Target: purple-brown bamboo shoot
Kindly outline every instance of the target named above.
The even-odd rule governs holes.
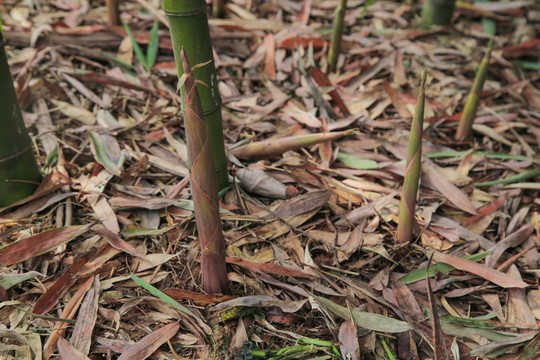
[[[197,88],[185,50],[182,48],[181,54],[184,73],[182,78],[184,90],[185,125],[188,154],[191,166],[191,187],[198,234],[201,251],[201,286],[206,292],[214,294],[226,292],[228,284],[225,257],[225,251],[226,245],[223,233],[219,211],[218,190],[214,169],[213,161],[201,104]]]
[[[410,242],[412,238],[412,233],[414,221],[415,208],[420,176],[422,149],[422,138],[424,113],[425,95],[426,71],[424,71],[422,75],[421,85],[416,108],[411,127],[406,162],[406,170],[399,211],[397,242],[402,243]]]

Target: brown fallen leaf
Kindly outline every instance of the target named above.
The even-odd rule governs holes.
[[[537,323],[534,314],[528,302],[525,290],[517,288],[510,288],[508,291],[507,314],[507,320],[509,323],[530,324],[536,327]],[[514,279],[521,280],[521,276],[519,270],[515,265],[512,265],[508,271],[508,275]],[[520,332],[524,333],[529,330],[521,329]]]
[[[100,289],[99,275],[95,275],[92,287],[86,295],[81,305],[77,319],[70,340],[71,345],[83,354],[88,355],[90,351],[93,330],[95,326],[97,318],[98,304]]]
[[[245,260],[241,259],[231,258],[226,258],[226,262],[232,264],[238,265],[246,268],[247,269],[258,269],[266,273],[277,275],[285,275],[293,277],[314,278],[318,277],[311,274],[306,273],[302,271],[292,269],[279,265],[275,264],[259,263]]]
[[[181,326],[177,323],[170,323],[147,335],[137,342],[129,347],[117,360],[144,360],[160,347],[162,345],[172,338],[178,331]]]
[[[422,164],[422,182],[427,181],[443,195],[456,207],[470,214],[474,215],[478,214],[476,210],[465,193],[449,181],[441,172],[437,170],[437,166],[431,161],[424,161]]]
[[[127,253],[135,257],[144,258],[144,257],[134,246],[120,238],[120,236],[107,229],[102,226],[98,225],[95,230],[106,240],[109,245],[116,249]]]
[[[63,337],[59,337],[57,343],[58,351],[62,360],[89,360],[89,358],[74,347]]]
[[[274,34],[270,33],[265,36],[264,41],[266,52],[265,64],[266,74],[270,80],[276,80],[275,55],[275,40],[273,35]]]
[[[306,213],[312,210],[320,207],[324,205],[330,199],[331,193],[327,190],[320,190],[318,191],[314,191],[303,194],[285,202],[276,210],[271,213],[271,217],[272,216],[279,218],[287,218],[295,216],[301,214]]]
[[[85,225],[73,226],[46,231],[11,244],[1,249],[0,250],[0,264],[5,265],[11,265],[26,260],[35,256],[40,255],[49,251],[64,243],[68,242],[81,235],[91,228],[95,224],[89,224]]]
[[[96,250],[93,246],[91,249],[79,257],[74,262],[36,302],[33,308],[33,314],[42,315],[51,310],[71,287],[78,278],[80,271],[83,267],[95,253]]]
[[[226,295],[218,295],[198,293],[191,291],[172,288],[163,290],[164,293],[172,298],[177,301],[182,300],[191,300],[196,304],[200,306],[204,306],[221,302],[231,300],[233,297]]]
[[[93,282],[93,278],[89,278],[77,291],[73,296],[65,307],[61,315],[61,319],[73,319],[79,307],[82,302],[84,297],[87,292],[91,287]],[[57,321],[54,326],[54,328],[48,338],[43,351],[43,355],[45,359],[49,359],[52,355],[55,350],[57,343],[58,339],[66,332],[67,328],[65,327],[66,323],[62,321]]]
[[[383,81],[383,87],[385,91],[388,95],[392,101],[393,106],[394,105],[398,112],[400,117],[406,119],[411,118],[412,116],[410,111],[407,107],[405,103],[399,94],[393,89],[388,81]]]
[[[341,324],[339,331],[339,336],[340,348],[342,356],[346,359],[353,360],[360,360],[360,355],[359,344],[356,325],[351,315],[350,317]]]

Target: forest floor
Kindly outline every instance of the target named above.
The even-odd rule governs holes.
[[[108,27],[104,1],[61,0],[1,2],[6,50],[24,116],[44,178],[36,194],[0,212],[0,359],[118,359],[181,359],[539,359],[540,348],[539,229],[540,63],[540,6],[533,1],[459,2],[451,27],[426,30],[420,26],[421,3],[377,0],[364,12],[364,1],[350,1],[346,14],[342,51],[335,74],[327,70],[327,55],[337,0],[256,2],[229,0],[222,19],[210,19],[223,109],[225,142],[228,149],[255,140],[355,129],[340,139],[261,159],[229,158],[230,187],[220,197],[231,290],[222,295],[207,295],[200,288],[199,248],[191,199],[177,74],[165,15],[159,1],[121,1],[121,14],[144,53],[158,41],[150,32],[156,18],[159,28],[157,57],[142,65],[124,28]],[[399,245],[395,238],[409,132],[424,67],[428,70],[421,179],[413,242]],[[493,32],[495,44],[471,139],[455,142],[454,133],[477,70]]]

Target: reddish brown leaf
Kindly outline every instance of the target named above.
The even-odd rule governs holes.
[[[502,56],[508,59],[521,57],[527,55],[532,55],[532,56],[540,54],[540,39],[535,38],[526,41],[522,43],[505,47],[502,50]]]
[[[97,226],[95,230],[106,240],[109,245],[118,250],[123,251],[135,257],[144,257],[134,246],[127,242],[121,239],[119,235],[114,233],[111,231],[101,226]]]
[[[74,262],[36,302],[32,312],[38,315],[42,315],[51,310],[78,279],[78,274],[83,267],[95,253],[96,250],[93,246],[89,251],[77,258]]]
[[[295,49],[297,46],[306,48],[312,45],[315,50],[319,50],[329,45],[328,41],[321,38],[313,38],[301,37],[295,36],[297,37],[291,37],[280,41],[277,45],[278,48]]]
[[[266,73],[269,79],[274,80],[276,79],[275,56],[275,40],[273,35],[270,33],[264,37],[264,43],[266,51],[265,64]]]
[[[65,338],[61,337],[59,337],[57,343],[58,351],[62,360],[89,360],[89,358],[83,354],[71,345]]]
[[[483,217],[491,214],[497,210],[503,205],[506,198],[505,196],[500,196],[494,201],[488,204],[477,210],[477,215],[471,217],[465,221],[462,225],[463,227],[467,227],[467,225],[471,224]]]
[[[51,230],[18,241],[0,249],[0,264],[5,265],[11,265],[28,259],[47,252],[62,244],[70,241],[86,232],[94,224],[88,224],[86,225],[74,226]]]
[[[328,87],[334,86],[333,85],[326,75],[319,68],[312,66],[309,70],[310,75],[315,81],[319,86]],[[335,104],[341,111],[346,117],[351,115],[347,107],[337,89],[333,89],[329,94]]]
[[[233,297],[225,295],[220,295],[206,294],[198,293],[186,290],[176,289],[166,289],[162,291],[175,300],[189,300],[193,301],[196,305],[204,306],[221,302],[231,300]]]

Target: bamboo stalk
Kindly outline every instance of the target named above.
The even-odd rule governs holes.
[[[454,11],[456,0],[425,0],[423,8],[422,19],[425,25],[428,26],[435,25],[446,26],[450,25],[451,21]]]
[[[119,4],[119,0],[106,0],[106,4],[108,15],[108,25],[111,26],[120,26],[121,24],[120,17]]]
[[[186,52],[182,48],[181,55],[184,71],[184,90],[185,124],[189,158],[191,166],[191,185],[197,228],[201,250],[201,287],[209,293],[221,293],[226,291],[228,283],[225,258],[225,249],[226,245],[222,229],[219,211],[218,191],[216,179],[213,175],[214,171],[210,142],[203,117],[202,107],[197,88]]]
[[[0,132],[0,207],[4,207],[30,195],[34,192],[40,177],[32,146],[32,142],[25,127],[14,87],[3,44],[3,38],[0,32],[0,106],[2,113],[0,120],[1,131]]]
[[[455,136],[455,140],[462,140],[471,136],[472,127],[476,114],[479,101],[481,97],[484,83],[487,76],[489,62],[494,41],[495,40],[491,39],[486,53],[482,60],[473,85],[461,116]]]
[[[202,0],[163,0],[163,8],[168,17],[173,48],[178,71],[180,78],[184,72],[181,57],[181,49],[184,48],[188,57],[193,64],[201,64],[210,61],[208,65],[196,69],[193,73],[193,77],[207,85],[197,84],[204,115],[204,119],[208,131],[219,190],[228,185],[227,162],[225,150],[222,124],[221,107],[221,99],[218,89],[218,84],[215,67],[206,10],[206,2]]]
[[[420,88],[415,114],[413,118],[409,140],[406,163],[406,169],[400,205],[397,237],[396,240],[400,243],[410,242],[412,238],[416,200],[419,184],[421,164],[423,123],[424,115],[425,93],[425,87],[427,72],[423,71]]]
[[[331,46],[328,58],[328,63],[330,71],[335,71],[337,66],[337,61],[340,53],[342,38],[344,23],[344,18],[347,5],[347,0],[339,0],[338,8],[337,6],[336,11],[334,23]]]

